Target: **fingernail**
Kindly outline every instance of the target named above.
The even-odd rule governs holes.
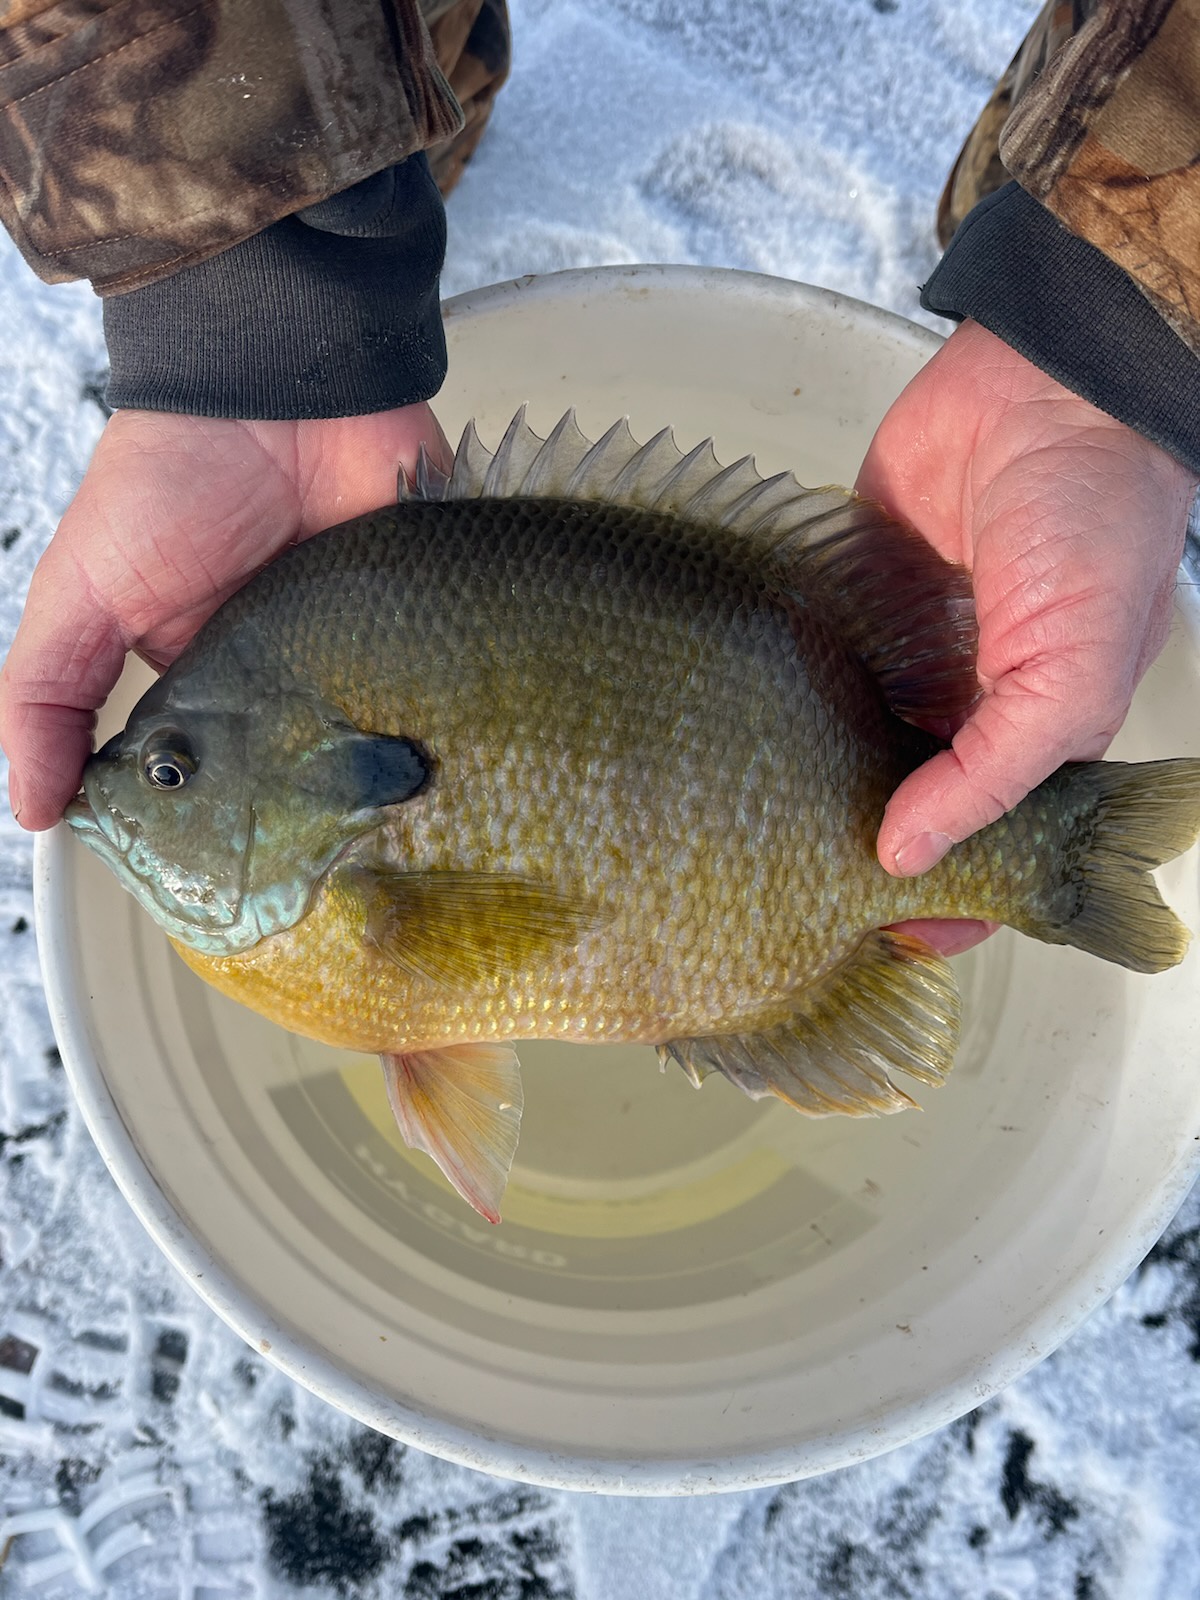
[[[899,872],[905,876],[916,876],[928,870],[938,863],[952,846],[954,842],[949,836],[939,832],[928,832],[917,835],[896,853],[896,864]]]
[[[20,822],[22,799],[18,782],[15,775],[10,772],[9,781],[9,800],[14,819]]]

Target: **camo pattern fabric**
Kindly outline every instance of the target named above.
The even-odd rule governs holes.
[[[505,0],[421,0],[422,10],[438,62],[463,112],[463,127],[454,137],[429,150],[430,167],[443,197],[453,189],[478,143],[493,107],[495,97],[507,77],[511,62],[511,33]]]
[[[271,224],[413,154],[481,129],[479,110],[469,125],[439,62],[417,0],[0,0],[0,217],[35,271],[50,282],[86,276],[101,294],[135,289],[219,253]],[[457,77],[468,103],[502,78],[508,50],[502,0],[460,0],[433,19],[444,45],[450,77]]]
[[[941,201],[937,226],[944,246],[974,203],[1013,176],[1075,234],[1094,244],[1122,268],[1194,353],[1200,355],[1200,0],[1050,0],[1006,72],[959,157]]]

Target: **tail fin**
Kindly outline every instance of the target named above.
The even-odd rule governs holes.
[[[1062,850],[1065,873],[1055,891],[1034,909],[1023,930],[1047,942],[1067,944],[1139,972],[1160,972],[1181,961],[1189,943],[1189,931],[1164,903],[1149,872],[1187,849],[1200,833],[1200,759],[1177,759],[1144,763],[1093,762],[1064,767],[1049,781],[1060,787],[1060,804],[1069,828]]]

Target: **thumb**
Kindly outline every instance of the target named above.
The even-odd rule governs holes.
[[[887,805],[877,841],[878,858],[886,870],[897,876],[914,876],[929,869],[953,846],[1004,815],[1065,761],[1098,758],[1107,748],[1124,715],[1086,718],[1072,713],[1065,695],[1047,693],[1031,674],[1016,669],[1002,678],[954,737],[951,747],[936,755],[903,780]]]
[[[83,767],[91,749],[96,714],[119,675],[128,643],[107,601],[81,576],[64,540],[56,535],[35,567],[24,610],[0,674],[0,742],[9,760],[9,797],[14,816],[23,827],[35,831],[53,826],[78,788]],[[59,527],[67,527],[73,517],[89,515],[82,490]]]
[[[10,761],[9,792],[13,814],[22,826],[35,831],[53,826],[78,788],[83,766],[91,750],[96,708],[102,704],[122,665],[125,642],[109,620],[72,603],[71,590],[58,595],[53,610],[26,612],[0,676],[0,741]]]

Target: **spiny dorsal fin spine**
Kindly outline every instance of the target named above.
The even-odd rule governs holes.
[[[680,484],[686,482],[688,475],[707,453],[711,457],[713,473],[718,471],[718,464],[710,438],[693,447],[686,455],[681,455],[676,465],[669,469],[649,509],[663,509],[671,504],[676,491]],[[687,508],[680,510],[680,515],[687,515]]]
[[[414,486],[417,497],[428,500],[439,500],[444,498],[449,479],[446,474],[430,457],[427,447],[423,441],[419,448],[414,479]]]
[[[713,465],[708,480],[692,491],[689,499],[679,509],[679,515],[705,521],[715,517],[720,526],[723,513],[731,495],[747,473],[757,482],[761,482],[752,457],[744,456],[727,467],[721,468],[715,454],[713,443],[709,438],[686,458],[689,464],[688,479],[694,470],[693,457],[697,463],[705,453]],[[681,474],[680,485],[688,480]]]
[[[525,480],[545,443],[526,423],[526,408],[523,404],[511,421],[485,475],[481,491],[482,497],[512,495],[523,492]]]
[[[631,500],[634,504],[647,505],[647,498],[638,489],[647,480],[663,485],[666,476],[678,466],[680,453],[673,439],[671,429],[667,427],[661,430],[646,443],[637,449],[621,469],[612,485],[612,497],[619,501]]]
[[[465,428],[460,440],[450,478],[443,497],[448,500],[474,498],[481,496],[484,478],[493,458],[491,452],[482,444],[473,418]]]
[[[755,471],[756,482],[726,508],[722,516],[720,525],[725,528],[744,527],[753,530],[759,523],[749,521],[749,514],[757,502],[768,500],[771,495],[785,486],[792,477],[790,473],[782,472],[764,480],[758,479]],[[751,461],[751,470],[754,471],[752,458],[742,458]]]
[[[540,449],[525,479],[524,492],[534,496],[555,496],[563,493],[565,488],[562,476],[564,460],[576,460],[588,447],[588,442],[578,426],[575,412],[572,407],[559,420]]]

